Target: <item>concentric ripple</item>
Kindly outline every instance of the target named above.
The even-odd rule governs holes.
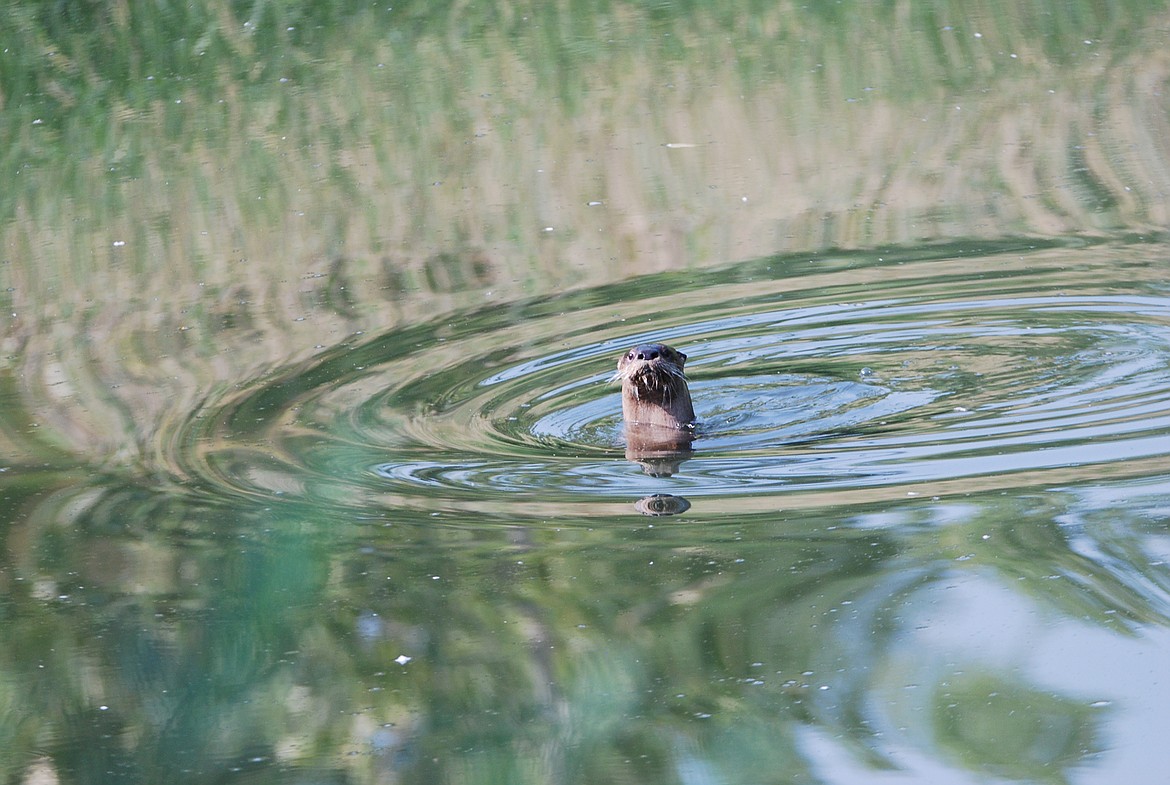
[[[659,277],[646,286],[633,284],[453,316],[439,323],[392,331],[362,345],[336,347],[313,366],[258,385],[204,418],[192,443],[200,445],[197,471],[219,486],[254,494],[312,497],[347,506],[475,509],[492,514],[554,516],[595,512],[659,493],[703,500],[711,510],[746,511],[906,493],[943,494],[1001,487],[1046,486],[1164,471],[1170,460],[1170,300],[1143,265],[1119,270],[1107,248],[906,259],[839,258],[809,271],[806,261],[775,259],[690,277]],[[623,454],[619,389],[609,381],[617,356],[631,344],[653,340],[674,344],[689,355],[687,368],[700,427],[693,451],[670,477],[652,477]]]

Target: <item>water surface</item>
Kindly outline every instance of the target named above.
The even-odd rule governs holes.
[[[0,151],[10,187],[0,190],[0,445],[0,536],[0,774],[14,782],[799,783],[1153,782],[1163,775],[1170,638],[1170,288],[1167,17],[1165,3],[909,4],[418,5],[264,4],[247,7],[210,2],[175,6],[0,5]],[[626,456],[613,369],[622,350],[650,339],[682,348],[700,423],[693,451],[663,464]]]

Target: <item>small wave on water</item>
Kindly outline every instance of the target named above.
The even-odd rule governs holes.
[[[855,254],[819,260],[775,258],[689,275],[654,276],[538,301],[495,305],[335,347],[310,365],[250,384],[193,420],[192,454],[179,457],[189,471],[223,491],[312,498],[340,505],[474,509],[497,515],[591,515],[654,494],[676,494],[715,511],[738,512],[910,494],[936,495],[1149,474],[1170,464],[1170,296],[1151,265],[1102,245],[1077,248],[949,248],[898,254]],[[667,341],[689,354],[687,369],[700,427],[693,451],[670,478],[649,476],[624,456],[618,387],[609,381],[617,356],[633,343]]]

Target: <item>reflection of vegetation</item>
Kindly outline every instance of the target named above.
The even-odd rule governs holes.
[[[1158,30],[1162,2],[1080,2],[973,5],[703,3],[574,5],[551,3],[0,3],[0,164],[15,175],[0,195],[0,302],[17,317],[5,330],[27,350],[6,361],[23,374],[20,395],[56,411],[38,411],[73,449],[114,462],[153,461],[159,429],[193,411],[211,393],[353,333],[429,317],[491,297],[494,303],[660,270],[834,246],[869,247],[944,238],[1109,233],[1165,226],[1165,108],[1148,86],[1165,83],[1170,67]],[[890,30],[890,45],[878,44],[873,30]]]
[[[1148,558],[1102,571],[1092,582],[1074,582],[1081,569],[1059,536],[1025,546],[1000,535],[1024,527],[1061,531],[1041,518],[997,522],[996,498],[968,498],[962,507],[917,503],[882,511],[882,528],[842,526],[834,510],[780,523],[767,519],[597,529],[589,526],[475,528],[399,513],[385,525],[357,523],[295,504],[236,510],[126,488],[112,491],[59,490],[8,530],[0,702],[5,738],[0,768],[10,779],[25,770],[37,749],[50,755],[36,760],[70,780],[86,779],[100,764],[149,782],[168,772],[184,782],[211,782],[235,766],[277,778],[286,769],[345,770],[353,781],[676,782],[686,770],[726,781],[808,782],[816,765],[799,741],[803,727],[822,729],[867,766],[883,766],[892,738],[879,732],[890,721],[919,726],[910,738],[975,773],[1059,782],[1099,744],[1101,718],[1087,704],[1026,682],[969,652],[920,648],[914,656],[946,662],[937,685],[922,685],[928,712],[898,706],[886,682],[904,669],[922,599],[930,606],[956,569],[1005,565],[999,586],[1014,591],[1031,583],[1010,572],[1018,546],[1040,570],[1066,579],[1041,581],[1041,597],[1083,619],[1083,608],[1110,606],[1147,568]],[[983,550],[969,561],[955,561],[962,540]],[[931,513],[964,514],[940,529]],[[1145,604],[1150,623],[1166,623]]]
[[[772,252],[976,236],[1096,234],[1166,225],[1163,3],[964,4],[604,3],[585,9],[562,3],[48,3],[0,3],[0,248],[0,299],[7,313],[0,427],[6,451],[0,603],[0,771],[8,781],[279,779],[299,767],[364,782],[631,782],[813,780],[815,766],[797,738],[801,727],[824,729],[870,766],[887,763],[873,695],[897,646],[914,637],[915,602],[959,569],[1041,608],[1113,630],[1165,623],[1167,584],[1118,510],[1093,537],[1056,526],[1055,493],[1031,511],[990,498],[883,509],[882,526],[844,526],[840,509],[798,519],[687,520],[650,529],[624,520],[512,526],[378,508],[293,504],[279,498],[216,500],[103,478],[40,476],[24,466],[66,464],[61,451],[177,476],[206,444],[175,444],[209,406],[243,385],[246,404],[219,425],[260,444],[306,389],[344,376],[346,363],[384,363],[452,335],[620,302],[618,287],[549,298],[548,294],[647,270],[770,256],[731,273],[751,282],[797,257]],[[1097,743],[1099,720],[1063,697],[977,662],[976,675],[933,695],[924,745],[974,771],[1057,780]],[[428,321],[346,352],[355,332]],[[665,279],[646,276],[620,291],[626,298],[655,297]],[[452,393],[435,382],[411,389],[420,406]],[[874,267],[845,256],[822,264],[866,274]],[[703,280],[666,282],[699,303]],[[336,347],[320,364],[296,366],[321,344]],[[459,307],[466,318],[435,333],[438,317]],[[1010,711],[1015,747],[995,746]],[[1103,556],[1089,559],[1073,536],[1087,537]],[[312,497],[327,500],[351,491],[341,483]],[[253,396],[256,378],[282,378]],[[873,30],[897,30],[878,46]]]
[[[5,745],[4,771],[15,772],[32,749],[56,750],[53,764],[72,781],[88,781],[118,770],[133,781],[159,781],[179,771],[207,774],[207,761],[233,761],[269,748],[288,726],[274,709],[287,699],[287,676],[275,670],[282,654],[296,648],[296,634],[309,598],[318,595],[324,561],[307,551],[304,539],[281,533],[263,545],[224,548],[187,539],[187,534],[217,526],[228,541],[239,538],[221,511],[199,510],[153,494],[129,489],[109,494],[60,495],[8,533],[7,551],[15,562],[5,568],[19,578],[10,587],[5,645],[0,669],[27,703],[13,713],[23,721],[38,717],[40,728],[20,745]],[[68,511],[74,505],[86,505],[84,519],[72,520]]]
[[[1007,680],[998,675],[963,674],[935,697],[934,720],[941,748],[957,756],[968,769],[984,774],[1024,781],[1064,783],[1070,770],[1088,755],[1100,752],[1093,709],[1081,702],[1064,698]]]

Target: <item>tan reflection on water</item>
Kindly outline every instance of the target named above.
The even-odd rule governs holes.
[[[945,32],[908,17],[882,40],[864,15],[836,31],[785,4],[753,21],[766,37],[728,35],[714,16],[653,25],[635,9],[623,7],[596,23],[613,48],[569,66],[542,60],[539,39],[489,33],[458,45],[430,32],[404,45],[342,29],[330,59],[302,64],[299,79],[260,86],[221,72],[211,98],[195,87],[142,113],[114,104],[107,115],[74,118],[109,141],[104,154],[76,160],[63,139],[21,142],[42,147],[51,163],[22,170],[15,215],[0,228],[11,314],[2,340],[20,412],[6,430],[5,447],[17,455],[60,447],[100,462],[153,464],[174,447],[158,441],[172,423],[232,386],[363,332],[432,319],[453,309],[588,286],[658,270],[712,266],[774,253],[921,243],[954,238],[1105,236],[1153,231],[1170,223],[1170,122],[1165,97],[1170,78],[1165,15],[1149,19],[1137,35],[1107,29],[1088,43],[1070,38],[1056,56],[1024,10],[956,16],[965,23]]]

